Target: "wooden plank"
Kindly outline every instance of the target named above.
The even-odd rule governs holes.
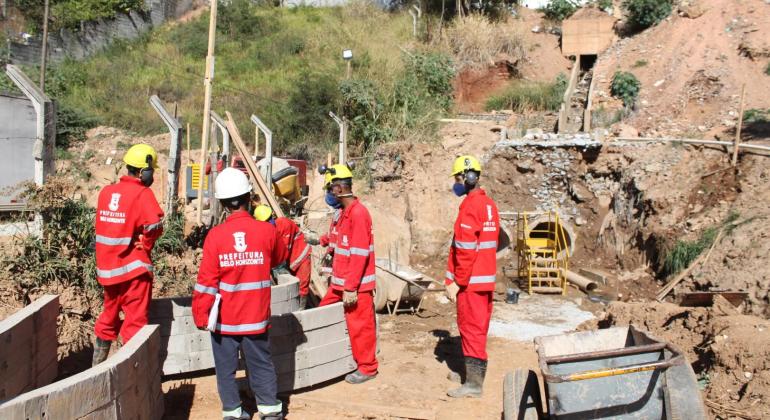
[[[248,151],[248,149],[243,142],[242,138],[230,112],[226,111],[227,120],[226,125],[236,149],[242,156],[243,160],[250,175],[250,179],[265,198],[273,210],[277,217],[286,217],[276,199],[267,187]],[[269,174],[271,178],[273,174]],[[272,182],[272,178],[268,181]]]
[[[743,303],[748,296],[748,292],[724,291],[716,291],[710,292],[692,292],[684,294],[679,306],[709,306],[713,305],[715,296],[719,295],[723,297],[736,307]]]
[[[431,420],[436,419],[436,414],[434,410],[419,408],[412,408],[401,406],[389,406],[376,404],[356,402],[349,398],[342,396],[339,398],[331,399],[303,394],[292,396],[291,400],[292,404],[303,404],[320,412],[335,410],[343,411],[347,414],[352,415],[359,415],[363,417],[404,418],[408,419]]]

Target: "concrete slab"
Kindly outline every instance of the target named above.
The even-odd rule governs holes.
[[[581,310],[576,303],[568,298],[544,295],[532,295],[522,294],[519,299],[519,303],[513,305],[502,302],[495,302],[492,318],[489,329],[489,335],[511,339],[515,341],[531,341],[536,337],[559,334],[574,330],[582,323],[595,317],[589,312]]]

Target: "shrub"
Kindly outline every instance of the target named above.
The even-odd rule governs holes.
[[[769,62],[766,67],[764,73],[765,71],[765,74],[770,76],[770,62]]]
[[[117,13],[144,9],[144,0],[61,0],[51,2],[49,30],[56,30],[62,28],[66,28],[75,30],[79,29],[81,21],[89,21],[115,17]],[[22,12],[32,31],[36,32],[41,30],[43,18],[44,0],[18,0],[16,7]]]
[[[632,108],[634,105],[638,97],[641,86],[640,82],[632,73],[628,72],[617,71],[613,77],[610,88],[612,96],[622,100],[626,108]]]
[[[424,94],[435,99],[440,107],[445,110],[449,109],[452,103],[453,87],[452,82],[455,75],[455,70],[451,58],[441,53],[432,53],[418,53],[410,54],[405,57],[406,65],[406,77],[414,76],[424,90]]]
[[[555,81],[551,83],[537,82],[518,82],[502,94],[491,97],[487,102],[485,107],[487,111],[505,109],[510,109],[516,112],[523,112],[528,110],[535,111],[557,111],[562,103],[565,90],[567,86],[567,81],[564,75],[560,74]]]
[[[614,6],[612,0],[598,0],[596,4],[598,8],[605,11],[610,9]]]
[[[746,123],[770,123],[770,108],[766,109],[749,109],[744,112],[743,121]]]
[[[645,29],[657,24],[669,16],[672,10],[672,4],[670,0],[625,0],[622,6],[626,9],[628,16],[628,21],[631,27],[638,29]]]
[[[473,14],[457,20],[446,30],[446,41],[448,49],[452,52],[455,65],[459,71],[468,68],[486,68],[500,54],[508,55],[513,63],[525,57],[525,48],[522,34],[512,25],[504,25],[491,22],[484,16]]]
[[[351,79],[343,81],[340,85],[343,105],[343,114],[350,118],[350,134],[353,139],[361,139],[366,147],[370,146],[378,141],[389,140],[392,136],[392,132],[384,126],[383,114],[385,110],[385,102],[378,88],[370,79]]]
[[[544,14],[545,18],[554,21],[561,21],[571,16],[580,7],[577,3],[570,0],[551,0],[548,4],[540,9],[539,10]]]

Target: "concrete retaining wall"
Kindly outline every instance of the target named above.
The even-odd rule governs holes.
[[[272,287],[271,326],[270,330],[272,354],[278,376],[278,387],[281,392],[307,387],[348,373],[355,369],[341,303],[322,308],[298,311],[298,283],[295,279],[290,282]],[[163,375],[193,372],[214,368],[210,334],[197,329],[192,321],[191,298],[154,299],[150,308],[150,323],[159,323],[162,339]]]
[[[133,39],[168,20],[177,18],[193,8],[194,0],[145,0],[145,10],[119,14],[114,18],[87,22],[83,23],[82,30],[76,31],[65,29],[49,34],[48,47],[49,60],[53,62],[60,61],[67,57],[75,59],[82,59],[102,50],[106,47],[115,39]],[[9,42],[11,62],[31,65],[36,65],[40,62],[41,50],[41,39],[33,38],[24,43],[20,42]]]
[[[0,404],[0,418],[7,419],[161,419],[164,411],[161,384],[161,367],[158,355],[160,351],[160,341],[159,326],[149,325],[144,327],[124,346],[100,365],[60,381],[23,394]]]
[[[59,313],[59,299],[57,295],[45,295],[4,320],[0,324],[0,401],[15,397],[20,394],[49,384],[56,378],[58,371],[57,350],[58,346],[57,335],[57,317]],[[3,416],[0,411],[0,418],[8,418]]]

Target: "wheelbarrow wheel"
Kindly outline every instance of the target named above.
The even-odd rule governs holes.
[[[534,371],[527,369],[517,369],[513,372],[508,372],[504,378],[503,397],[503,416],[504,420],[538,420],[541,416],[542,401],[540,393],[540,388],[537,376]]]

